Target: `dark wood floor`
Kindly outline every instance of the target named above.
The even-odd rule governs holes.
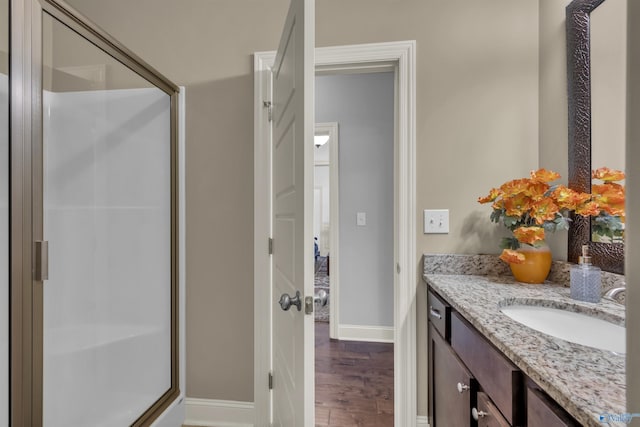
[[[393,344],[344,341],[330,341],[329,336],[329,323],[316,322],[315,331],[316,349],[315,353],[316,365],[315,379],[316,383],[316,426],[365,427],[393,427],[394,386],[393,375]]]

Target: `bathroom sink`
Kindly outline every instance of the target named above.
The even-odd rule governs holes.
[[[571,342],[587,346],[610,351],[621,354],[626,353],[626,344],[625,327],[588,315],[563,309],[533,305],[514,304],[501,307],[501,311],[506,315],[516,321],[540,332]]]

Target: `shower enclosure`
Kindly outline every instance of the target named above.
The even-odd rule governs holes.
[[[0,58],[0,245],[0,386],[0,425],[28,425],[49,427],[150,425],[179,396],[178,371],[178,278],[177,87],[69,6],[58,0],[0,0],[1,13]]]

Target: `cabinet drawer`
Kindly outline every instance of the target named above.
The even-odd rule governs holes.
[[[528,427],[577,427],[581,425],[576,421],[545,394],[539,390],[527,388],[527,417]]]
[[[471,374],[459,359],[448,343],[436,332],[430,335],[431,373],[432,388],[430,409],[433,427],[471,426],[471,407],[477,386]]]
[[[428,318],[434,327],[446,341],[450,341],[450,323],[451,315],[450,317],[451,307],[432,291],[428,290]]]
[[[523,380],[522,374],[517,367],[496,349],[457,313],[452,313],[451,318],[451,345],[476,379],[509,423],[513,425],[519,425],[524,417],[523,405],[524,401]]]
[[[476,411],[472,411],[472,416],[478,423],[478,427],[510,427],[510,423],[505,419],[486,394],[482,392],[477,392],[477,400]]]

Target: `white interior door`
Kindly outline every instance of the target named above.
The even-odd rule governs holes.
[[[313,152],[314,113],[313,109],[314,61],[314,0],[292,0],[279,45],[273,69],[273,116],[272,189],[273,270],[272,362],[274,379],[273,394],[273,425],[285,427],[312,427],[314,423],[314,344],[313,313],[305,314],[305,297],[310,297],[313,306]],[[286,312],[280,302],[285,294],[294,300],[299,293],[299,306],[292,305]]]

